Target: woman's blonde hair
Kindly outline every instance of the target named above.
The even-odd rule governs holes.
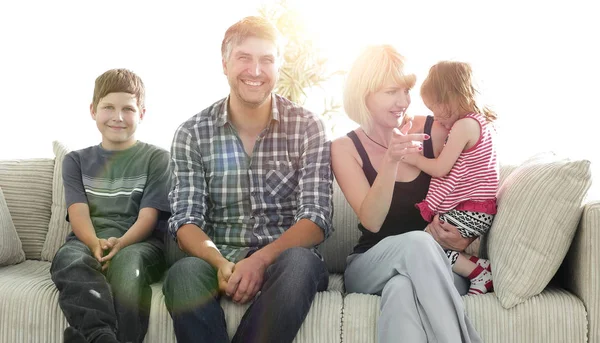
[[[473,81],[473,73],[470,64],[464,62],[448,61],[442,61],[432,66],[427,77],[423,82],[420,92],[422,99],[426,99],[433,104],[437,104],[454,108],[463,113],[475,112],[484,115],[488,122],[492,122],[497,119],[497,114],[487,107],[482,107],[477,101],[477,97],[479,93]]]
[[[352,66],[347,76],[343,97],[345,111],[350,119],[357,123],[364,129],[369,130],[372,124],[372,117],[366,105],[366,100],[369,95],[380,90],[385,86],[392,83],[411,89],[417,80],[415,74],[405,74],[405,57],[400,54],[390,45],[378,45],[367,47],[359,56]]]

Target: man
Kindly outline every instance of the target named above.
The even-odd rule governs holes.
[[[224,294],[239,303],[253,302],[245,314],[233,338],[233,342],[292,342],[302,324],[317,292],[326,290],[328,283],[328,270],[314,247],[331,233],[332,195],[332,176],[330,166],[330,145],[322,121],[313,114],[282,97],[273,93],[282,59],[281,39],[275,27],[261,17],[247,17],[233,25],[226,31],[222,44],[222,65],[230,86],[230,94],[182,124],[176,131],[171,150],[173,181],[170,197],[172,216],[169,221],[169,229],[181,248],[188,256],[176,262],[168,272],[164,285],[165,302],[172,317],[178,342],[229,342],[224,315],[219,303],[219,297]]]

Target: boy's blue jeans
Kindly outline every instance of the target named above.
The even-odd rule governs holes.
[[[107,270],[103,273],[99,262],[93,257],[89,248],[77,239],[71,239],[62,246],[54,257],[50,271],[52,279],[59,291],[59,304],[69,324],[80,332],[88,341],[92,341],[101,334],[115,335],[122,342],[143,342],[148,326],[151,300],[150,284],[159,280],[165,268],[165,261],[161,242],[154,237],[146,241],[130,245],[121,250],[113,257]]]
[[[329,277],[325,264],[309,250],[304,248],[291,248],[282,253],[266,271],[260,295],[255,298],[243,317],[232,342],[273,342],[284,343],[293,341],[309,310],[316,293],[327,289]],[[195,257],[186,257],[177,261],[168,271],[163,287],[166,305],[172,317],[176,338],[179,343],[196,342],[226,343],[230,342],[227,331],[224,313],[219,303],[216,269],[203,260]]]

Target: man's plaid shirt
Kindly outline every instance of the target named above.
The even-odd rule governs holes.
[[[222,99],[182,124],[176,131],[171,150],[173,181],[169,195],[172,214],[169,220],[169,231],[175,237],[178,229],[184,224],[196,224],[210,237],[226,259],[233,262],[243,259],[249,252],[260,248],[275,240],[287,229],[301,219],[306,218],[317,224],[328,238],[332,230],[332,176],[330,162],[330,143],[322,121],[312,113],[273,93],[272,98],[272,120],[259,135],[251,158],[247,155],[234,127],[228,120],[227,108],[228,98]]]

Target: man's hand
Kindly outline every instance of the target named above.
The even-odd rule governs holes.
[[[437,214],[433,219],[433,220],[428,226],[427,232],[431,234],[436,241],[445,249],[448,249],[456,251],[464,251],[468,245],[476,238],[466,238],[462,237],[460,233],[456,227],[448,223],[440,221]]]
[[[233,272],[235,265],[233,262],[230,262],[226,260],[218,267],[217,271],[218,285],[219,293],[226,293],[228,282]]]
[[[226,294],[231,297],[233,301],[243,304],[254,298],[256,294],[262,286],[265,270],[266,272],[267,264],[262,259],[254,255],[251,256],[236,263],[233,269],[233,273],[229,279],[226,291]]]

